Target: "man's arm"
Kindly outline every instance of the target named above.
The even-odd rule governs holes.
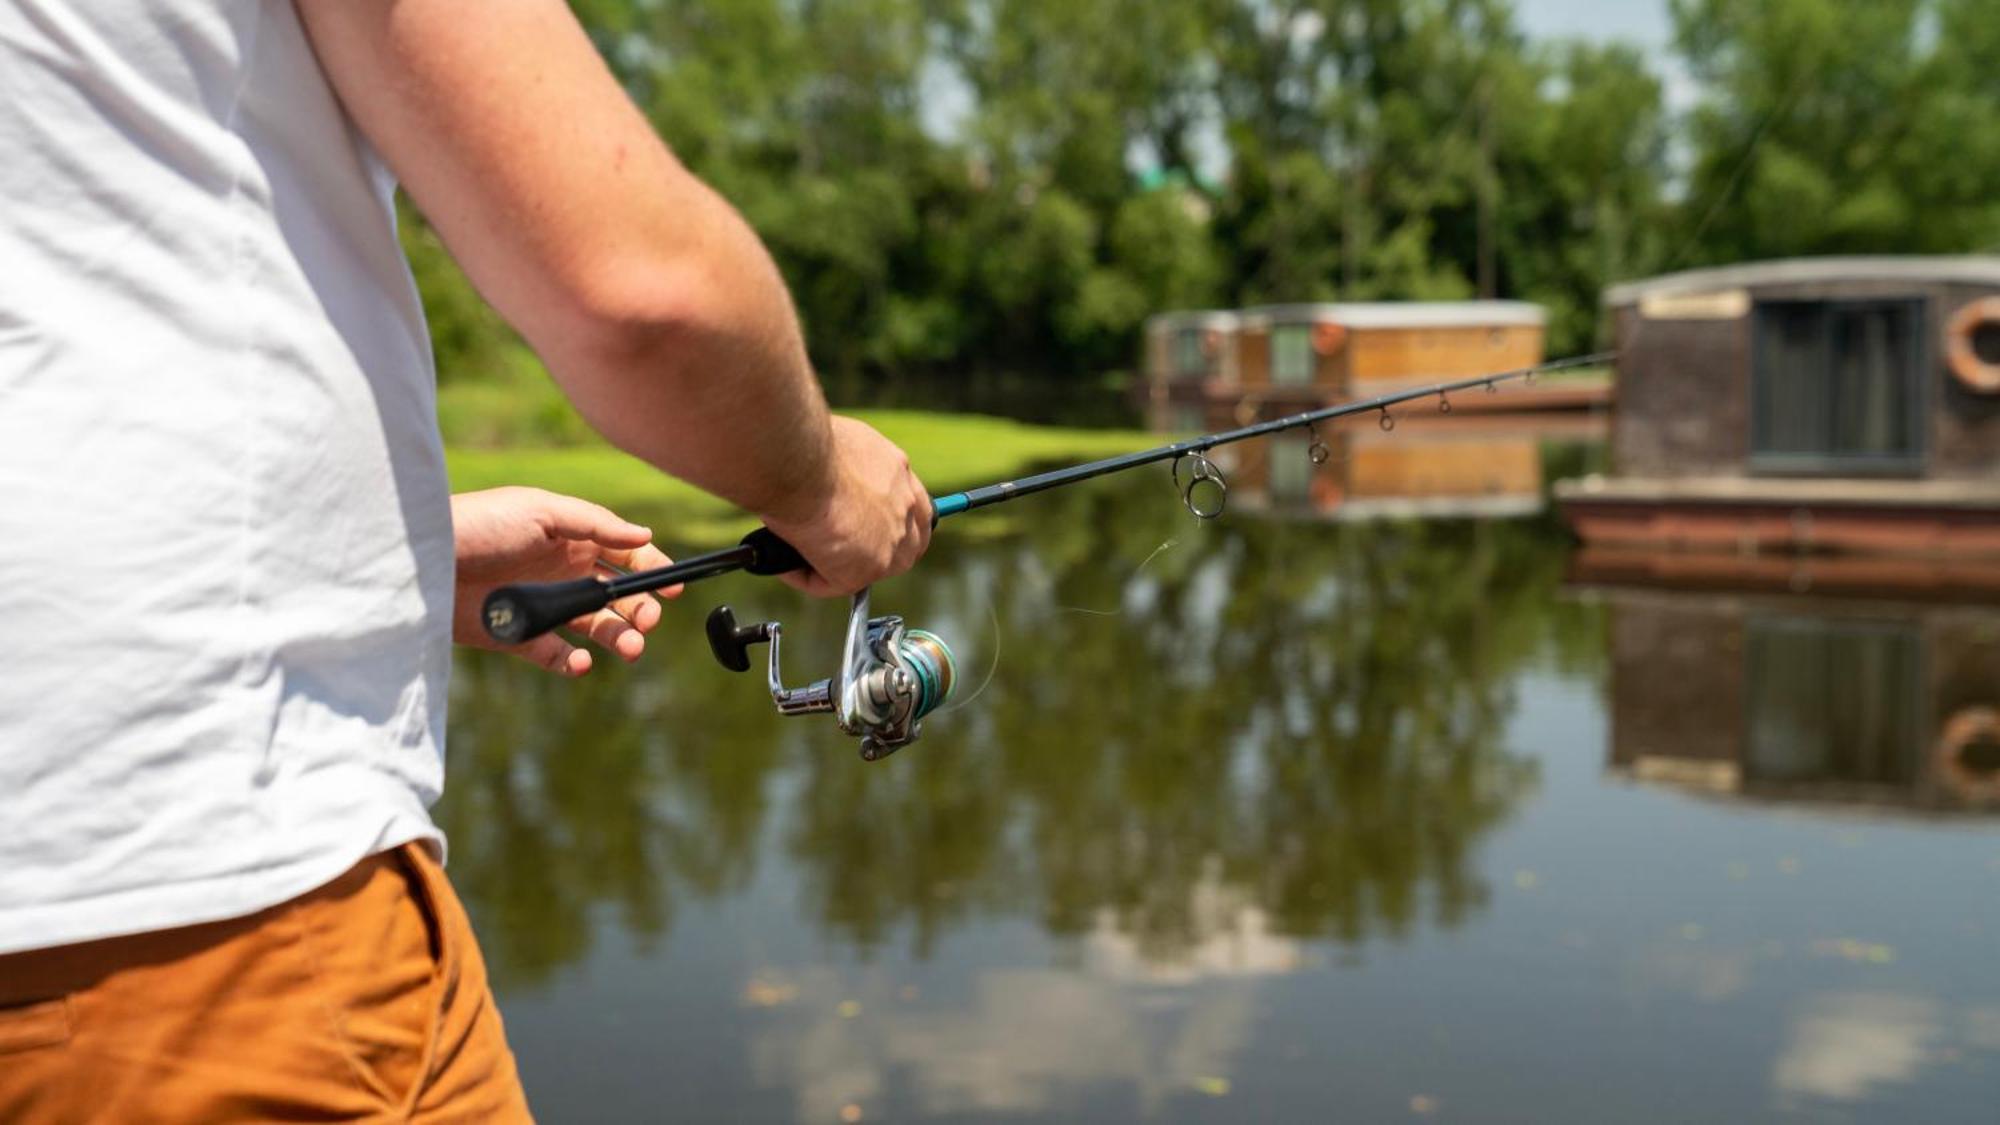
[[[666,471],[754,511],[812,562],[816,573],[797,582],[814,593],[840,593],[910,567],[929,541],[929,502],[900,450],[862,423],[828,417],[783,281],[761,243],[732,208],[675,160],[613,79],[562,0],[300,0],[298,10],[331,85],[484,296],[527,339],[586,418],[615,444]]]

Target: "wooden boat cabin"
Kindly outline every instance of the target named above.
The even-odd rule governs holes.
[[[1618,402],[1612,427],[1611,475],[1563,484],[1557,494],[1571,525],[1589,546],[1709,552],[1809,551],[1891,555],[2000,555],[2000,257],[1801,259],[1697,271],[1614,287],[1605,295],[1618,346]]]
[[[1232,312],[1210,310],[1166,313],[1151,318],[1146,325],[1144,363],[1149,420],[1156,430],[1187,433],[1221,429],[1416,385],[1527,367],[1543,361],[1546,313],[1537,305],[1509,301],[1311,304],[1261,307]],[[1474,408],[1539,408],[1544,405],[1511,388],[1492,402],[1467,403]]]
[[[1427,383],[1531,366],[1543,361],[1546,314],[1538,305],[1509,301],[1315,304],[1271,306],[1243,310],[1237,337],[1241,385],[1246,394],[1273,400],[1321,405]]]
[[[1213,310],[1169,312],[1148,318],[1144,331],[1144,362],[1150,427],[1158,431],[1197,433],[1231,425],[1229,409],[1234,404],[1230,390],[1239,383],[1237,333],[1240,318],[1232,312]]]

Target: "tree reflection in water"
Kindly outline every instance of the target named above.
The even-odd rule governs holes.
[[[717,600],[786,617],[791,680],[823,671],[838,646],[839,606],[807,606],[776,587],[733,579],[695,590],[658,635],[648,666],[565,683],[482,653],[461,656],[454,685],[449,795],[437,811],[452,840],[454,878],[481,920],[488,954],[502,982],[531,982],[588,953],[594,912],[610,906],[641,940],[667,932],[677,895],[716,896],[744,887],[771,842],[801,877],[803,905],[823,932],[865,950],[905,934],[918,952],[978,916],[1033,913],[1053,935],[1087,935],[1106,916],[1148,956],[1171,959],[1207,939],[1198,890],[1217,879],[1267,916],[1273,933],[1354,942],[1460,922],[1486,898],[1468,854],[1535,784],[1534,764],[1499,744],[1523,662],[1602,650],[1597,612],[1559,601],[1561,534],[1542,521],[1302,525],[1235,517],[1195,527],[1148,480],[1036,497],[1032,511],[956,524],[915,574],[882,587],[877,605],[950,637],[960,650],[961,697],[993,678],[978,699],[931,720],[927,741],[880,765],[864,765],[829,722],[774,717],[758,678],[720,672],[699,645],[699,615]]]

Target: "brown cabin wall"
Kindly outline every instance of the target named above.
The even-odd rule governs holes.
[[[1622,474],[1665,478],[1749,475],[1754,314],[1728,319],[1645,319],[1635,304],[1614,309],[1614,331],[1621,357],[1618,363],[1618,405],[1611,438],[1614,470]],[[1945,327],[1962,305],[1997,292],[1989,286],[1898,282],[1845,281],[1751,287],[1752,301],[1918,299],[1926,301],[1927,436],[1924,477],[1936,479],[2000,479],[2000,397],[1975,395],[1950,375],[1945,358]]]
[[[1351,350],[1349,344],[1352,335],[1344,335],[1341,345],[1328,351],[1321,351],[1316,344],[1314,349],[1315,363],[1314,385],[1333,393],[1333,397],[1348,397],[1351,389]],[[1334,322],[1314,322],[1315,329],[1322,323]]]
[[[1167,382],[1176,375],[1171,366],[1172,343],[1172,330],[1149,329],[1145,333],[1142,361],[1148,382]]]
[[[1271,328],[1295,326],[1296,321],[1283,324],[1243,330],[1238,333],[1237,353],[1238,369],[1241,384],[1247,388],[1273,387],[1271,375]],[[1311,386],[1344,393],[1346,386],[1346,360],[1344,347],[1328,354],[1315,350],[1315,369]],[[1308,330],[1317,325],[1332,321],[1315,321],[1308,325]]]
[[[1945,332],[1951,318],[1969,302],[1996,295],[1995,288],[1972,285],[1939,286],[1930,308],[1931,365],[1941,393],[1934,397],[1929,445],[1933,475],[1954,479],[2000,479],[2000,396],[1975,395],[1950,374],[1945,357]]]
[[[1614,599],[1610,612],[1612,765],[1631,769],[1645,759],[1667,759],[1705,764],[1739,764],[1745,759],[1744,620],[1732,603],[1625,594]]]
[[[1387,390],[1395,386],[1502,372],[1538,364],[1544,360],[1545,330],[1539,325],[1473,325],[1458,327],[1394,328],[1347,328],[1340,346],[1325,354],[1315,349],[1316,365],[1313,386],[1342,396]],[[1283,325],[1240,331],[1237,341],[1238,370],[1244,387],[1271,386],[1271,328]],[[1338,321],[1310,321],[1309,328]]]
[[[1532,325],[1473,325],[1457,327],[1354,329],[1348,335],[1342,351],[1347,357],[1356,394],[1380,390],[1399,383],[1420,383],[1503,372],[1535,365],[1544,360],[1544,328]]]
[[[1618,401],[1612,433],[1613,466],[1618,473],[1644,476],[1675,477],[1726,475],[1744,472],[1748,456],[1751,326],[1749,317],[1727,320],[1646,320],[1635,305],[1617,308],[1613,326],[1620,354],[1618,365]]]
[[[1246,328],[1238,332],[1237,339],[1238,373],[1240,385],[1246,388],[1260,388],[1270,386],[1270,340],[1267,328]]]
[[[1342,466],[1346,495],[1356,498],[1397,498],[1426,499],[1540,495],[1542,485],[1540,444],[1532,438],[1400,438],[1368,435],[1352,438],[1351,460]]]

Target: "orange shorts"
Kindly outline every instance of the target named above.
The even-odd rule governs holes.
[[[436,862],[424,846],[412,844],[371,857],[325,887],[247,918],[0,956],[0,1122],[22,1125],[107,1121],[237,1122],[266,1121],[523,1122],[529,1113],[467,917]]]

